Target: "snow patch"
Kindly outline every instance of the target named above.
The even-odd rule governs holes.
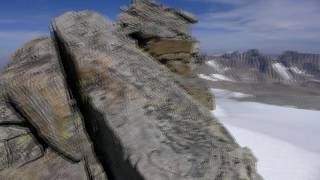
[[[221,89],[210,89],[215,94],[216,108],[212,113],[219,119],[235,138],[239,144],[250,148],[258,160],[257,165],[258,172],[267,180],[320,180],[320,144],[316,137],[320,137],[320,124],[319,120],[320,112],[308,110],[298,109],[252,102],[239,102],[229,97],[235,92]]]
[[[231,97],[236,98],[242,98],[255,97],[252,95],[243,93],[237,92],[232,92],[231,95]]]
[[[210,75],[218,80],[225,81],[234,81],[229,78],[223,75],[219,74],[212,74]]]
[[[224,68],[214,60],[209,60],[211,61],[207,61],[206,64],[214,69],[215,71],[220,73],[223,72],[229,71],[231,68],[229,67],[224,67]]]
[[[280,63],[276,63],[272,64],[273,69],[284,79],[286,80],[290,80],[291,78],[291,76],[288,71],[288,68],[287,68]]]
[[[216,107],[213,113],[215,115],[218,117],[226,117],[227,116],[225,110],[219,106],[217,104]]]
[[[290,70],[295,73],[298,74],[302,75],[306,75],[306,73],[298,68],[296,67],[290,67]]]
[[[203,74],[199,74],[198,77],[204,79],[212,81],[234,81],[229,78],[223,75],[219,74],[213,74],[207,75]]]
[[[210,89],[210,90],[214,95],[219,97],[223,96],[229,98],[239,99],[244,98],[254,97],[254,95],[242,93],[240,92],[234,92],[222,89],[212,89],[214,88]]]
[[[211,61],[207,61],[206,64],[214,69],[214,70],[218,71],[222,70],[221,69],[220,65],[213,60],[209,60]]]
[[[217,81],[217,79],[213,78],[210,76],[203,74],[199,74],[198,76],[199,78],[211,81]]]

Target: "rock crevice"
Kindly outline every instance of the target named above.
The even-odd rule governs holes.
[[[91,103],[90,97],[86,96],[87,95],[81,93],[81,80],[79,76],[79,69],[78,69],[73,56],[68,52],[66,45],[54,29],[52,33],[55,40],[57,49],[60,55],[60,62],[64,70],[66,79],[69,89],[71,93],[75,99],[77,107],[82,115],[86,131],[92,142],[97,157],[102,164],[105,171],[107,175],[109,180],[116,180],[125,179],[129,177],[133,180],[142,180],[143,178],[138,174],[136,170],[132,169],[128,164],[124,158],[123,160],[124,154],[123,149],[120,145],[119,139],[115,135],[111,128],[108,126],[102,113],[95,109],[95,108]],[[117,174],[113,173],[117,171]]]

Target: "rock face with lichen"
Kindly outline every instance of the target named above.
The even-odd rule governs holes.
[[[14,54],[10,63],[0,75],[1,92],[0,97],[0,179],[17,180],[53,180],[57,179],[120,180],[132,179],[143,180],[209,180],[213,179],[228,180],[261,180],[255,169],[256,160],[249,149],[240,147],[225,128],[214,118],[206,107],[196,101],[202,98],[197,94],[202,92],[205,87],[197,86],[195,78],[189,74],[190,65],[194,49],[194,42],[189,35],[189,25],[197,20],[187,12],[173,10],[145,0],[136,0],[132,6],[142,13],[147,13],[151,10],[159,13],[165,11],[164,18],[148,15],[150,18],[138,32],[144,36],[147,34],[161,38],[150,40],[148,49],[139,47],[129,30],[113,23],[97,13],[88,11],[76,12],[69,12],[52,20],[51,37],[38,38],[28,43]],[[160,22],[167,22],[168,26],[158,29]],[[176,23],[180,23],[180,30],[172,29]],[[161,58],[167,59],[165,65],[161,65]],[[132,18],[123,14],[121,19]],[[140,23],[138,19],[127,21]],[[171,51],[171,45],[178,51]],[[152,28],[159,30],[158,35]],[[133,26],[129,22],[126,27]],[[175,71],[176,67],[181,72]]]
[[[0,138],[4,141],[2,150],[6,150],[3,155],[8,158],[1,162],[6,170],[0,173],[0,179],[5,177],[8,179],[59,179],[54,171],[47,172],[49,166],[54,166],[59,172],[63,170],[67,176],[58,175],[63,179],[86,179],[86,173],[74,173],[66,174],[68,170],[73,171],[77,170],[84,172],[86,169],[88,175],[101,179],[105,179],[104,172],[100,164],[97,160],[90,142],[84,131],[82,123],[82,118],[77,109],[72,105],[72,101],[66,85],[63,73],[58,61],[59,55],[58,55],[53,41],[48,38],[39,38],[28,43],[13,55],[11,62],[2,74],[3,81],[2,90],[4,93],[1,103],[0,134]],[[48,163],[43,168],[37,169],[31,164],[43,164]],[[19,172],[25,172],[20,177]],[[20,171],[21,167],[24,171]]]

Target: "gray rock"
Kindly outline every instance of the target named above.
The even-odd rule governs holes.
[[[84,121],[92,128],[87,129],[89,135],[94,139],[93,143],[108,164],[115,179],[172,179],[176,180],[181,179],[260,179],[255,170],[255,160],[248,158],[227,131],[217,120],[213,118],[208,110],[197,103],[173,82],[169,71],[139,49],[112,25],[112,23],[97,13],[85,11],[80,13],[70,12],[55,19],[52,26],[54,37],[57,42],[69,84],[84,117]]]
[[[194,82],[199,85],[202,82],[193,77],[192,62],[199,54],[199,43],[191,35],[190,29],[192,24],[197,22],[197,18],[192,14],[188,12],[180,10],[169,8],[149,0],[141,0],[139,1],[134,1],[130,7],[124,10],[120,15],[117,22],[117,27],[120,32],[127,35],[137,41],[137,46],[147,52],[162,64],[168,67],[171,71],[178,75],[176,80],[186,92],[203,105],[210,109],[213,109],[212,96],[207,87],[202,85],[198,86],[189,86],[190,84],[186,80]],[[200,97],[198,93],[204,94],[207,97]]]
[[[39,158],[43,155],[43,148],[33,137],[29,130],[25,128],[12,127],[0,126],[0,163],[0,170],[7,168],[14,167],[18,167],[30,162]]]
[[[121,27],[121,30],[127,34],[135,33],[139,31],[143,38],[150,38],[159,37],[163,38],[186,39],[192,39],[189,35],[191,31],[191,24],[195,22],[195,17],[190,13],[169,8],[151,1],[143,0],[138,2],[132,3],[130,7],[124,10],[122,14],[118,17],[118,23]]]
[[[72,160],[77,161],[81,160],[81,156],[77,133],[77,126],[74,121],[72,111],[68,103],[70,98],[67,95],[63,77],[59,67],[58,59],[53,42],[46,38],[37,39],[30,42],[16,52],[11,62],[6,70],[4,71],[3,76],[7,82],[8,95],[12,101],[19,110],[38,131],[38,132],[43,139],[61,153]]]
[[[4,126],[0,126],[0,141],[2,141],[12,139],[19,136],[25,135],[29,133],[29,130],[25,128],[21,128],[10,126],[12,127],[8,126],[10,127]]]
[[[78,163],[73,163],[63,158],[49,149],[48,149],[43,157],[18,168],[8,168],[0,172],[0,179],[11,180],[88,180],[84,164],[82,162]]]
[[[4,99],[0,99],[0,125],[3,124],[18,124],[23,123],[23,120],[17,116],[17,115],[13,113],[12,109],[7,103],[6,104]]]
[[[0,104],[0,164],[0,171],[6,168],[13,167],[18,167],[30,162],[36,159],[41,157],[43,154],[43,148],[34,138],[27,127],[23,127],[24,123],[23,119],[16,115],[12,109],[3,101]]]
[[[82,123],[82,118],[73,104],[67,88],[65,84],[65,80],[62,69],[59,64],[58,57],[54,44],[49,38],[39,38],[28,43],[14,54],[12,61],[4,71],[2,75],[8,100],[15,109],[9,113],[10,117],[19,114],[25,118],[27,127],[31,129],[33,134],[42,145],[50,148],[63,157],[74,163],[81,163],[85,164],[88,174],[93,179],[107,179],[102,167],[96,158],[95,152],[93,151],[91,143],[85,133]],[[16,154],[22,156],[29,151],[29,145],[16,143],[21,142],[21,138],[9,142],[9,148]],[[10,128],[0,129],[0,136],[12,136],[13,131]],[[8,119],[7,115],[2,118]],[[54,172],[59,174],[60,172]]]

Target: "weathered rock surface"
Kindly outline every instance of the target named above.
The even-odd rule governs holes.
[[[83,162],[77,163],[73,163],[65,159],[51,150],[49,148],[43,157],[27,164],[19,168],[8,168],[0,172],[0,179],[7,180],[85,180],[89,179],[86,173],[85,166]]]
[[[255,161],[252,157],[243,154],[251,154],[246,150],[240,148],[229,134],[217,120],[213,119],[209,111],[196,103],[170,79],[170,72],[140,50],[128,39],[116,30],[112,23],[100,15],[93,12],[83,11],[85,12],[69,12],[55,19],[52,29],[61,54],[61,61],[65,69],[69,85],[71,84],[71,91],[75,96],[88,127],[92,127],[89,133],[92,138],[101,143],[96,145],[100,153],[104,155],[105,164],[109,164],[112,175],[115,179],[150,179],[154,180],[163,179],[259,179],[254,167]]]
[[[10,167],[18,167],[30,162],[39,158],[43,155],[43,150],[41,146],[39,146],[37,142],[32,136],[28,129],[19,127],[12,127],[2,126],[0,129],[0,170]]]
[[[255,169],[256,160],[247,148],[241,148],[226,130],[198,100],[209,107],[210,96],[204,93],[206,88],[192,75],[191,60],[196,53],[194,41],[190,35],[189,29],[191,24],[197,21],[194,16],[186,12],[169,9],[146,0],[136,0],[129,11],[123,14],[124,20],[129,19],[128,24],[115,25],[101,15],[90,11],[70,12],[56,18],[52,23],[52,38],[37,38],[28,43],[14,54],[10,63],[0,75],[0,179],[17,180],[86,180],[125,180],[129,179],[160,180],[164,179],[177,180],[207,180],[211,179],[228,180],[261,180]],[[149,49],[140,49],[132,38],[136,35],[125,27],[141,27],[136,33],[158,38],[149,40]],[[149,19],[142,25],[139,13],[146,14]],[[136,20],[137,26],[130,24]],[[159,63],[165,64],[167,68]]]
[[[100,176],[104,173],[102,168],[96,160],[90,143],[84,132],[81,117],[76,108],[72,107],[70,96],[69,96],[62,70],[59,64],[58,57],[54,44],[49,38],[39,38],[28,43],[16,52],[11,62],[2,75],[5,82],[6,98],[7,103],[2,103],[2,112],[0,123],[10,126],[0,130],[0,138],[11,139],[8,135],[13,136],[13,133],[18,133],[17,129],[12,130],[11,125],[22,123],[22,126],[26,126],[34,134],[41,145],[36,146],[35,140],[29,135],[13,139],[7,143],[10,149],[13,153],[20,154],[28,153],[36,157],[43,155],[43,149],[48,147],[63,157],[74,163],[80,163],[89,162],[86,167],[90,176]],[[15,158],[19,161],[25,162],[25,156]],[[17,116],[18,115],[25,119],[21,120]],[[42,151],[39,150],[38,146],[42,146]],[[9,102],[11,108],[7,107]],[[46,169],[41,170],[46,171]]]
[[[1,99],[1,96],[0,98],[0,125],[11,124],[18,124],[23,123],[23,120],[16,115],[14,113],[12,109],[9,105],[5,103],[4,99]]]
[[[186,90],[193,97],[208,108],[213,109],[212,95],[208,91],[208,87],[196,78],[194,78],[192,63],[199,57],[199,50],[198,43],[191,35],[191,25],[197,22],[197,18],[191,13],[170,8],[163,6],[148,0],[142,0],[138,1],[134,1],[130,8],[124,9],[118,19],[118,30],[136,40],[139,47],[143,49],[161,63],[167,66],[170,70],[176,74],[176,81],[178,81],[182,88]],[[201,85],[195,86],[189,86],[188,81]],[[194,91],[198,92],[196,96],[195,95]]]

